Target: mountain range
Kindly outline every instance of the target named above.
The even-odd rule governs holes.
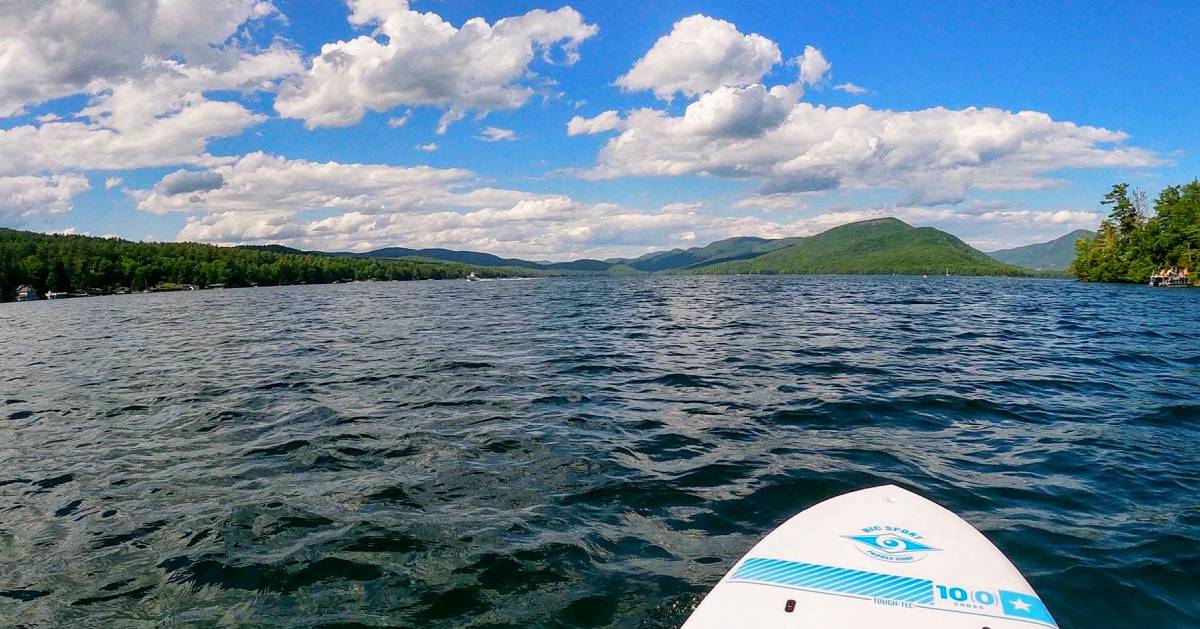
[[[1019,275],[1037,271],[1061,271],[1069,267],[1070,257],[1061,262],[1065,241],[1073,254],[1073,240],[1083,229],[1050,242],[987,254],[971,247],[953,235],[931,227],[914,227],[896,218],[881,218],[846,224],[812,236],[775,239],[737,236],[694,248],[654,252],[635,258],[585,259],[566,262],[543,262],[501,257],[485,253],[434,248],[422,249],[391,247],[365,252],[333,252],[303,251],[278,245],[254,246],[250,248],[286,253],[377,259],[404,259],[449,262],[485,267],[529,270],[549,274],[624,274],[666,272],[716,274],[720,273],[899,274]]]
[[[1004,263],[1035,270],[1055,270],[1066,271],[1075,257],[1075,243],[1080,240],[1091,240],[1097,235],[1094,231],[1079,229],[1047,242],[988,252],[989,256]]]

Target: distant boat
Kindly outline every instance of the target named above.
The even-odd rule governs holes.
[[[1189,286],[1189,273],[1187,269],[1165,269],[1151,276],[1148,285],[1151,287],[1185,287]]]
[[[77,298],[82,298],[92,296],[86,292],[49,291],[45,295],[46,299],[55,300]]]
[[[37,292],[32,286],[26,285],[20,285],[16,291],[16,301],[21,302],[41,300],[41,298]]]
[[[480,279],[474,272],[470,272],[467,276],[466,279],[469,281],[480,281],[481,277]]]

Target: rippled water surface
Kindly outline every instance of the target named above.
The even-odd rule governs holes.
[[[0,305],[0,625],[150,627],[164,624],[281,626],[672,627],[752,544],[796,511],[848,490],[894,482],[936,499],[984,531],[1022,570],[1065,628],[1195,626],[1200,615],[1200,292],[1013,279],[788,277],[656,278],[391,283],[265,288]]]

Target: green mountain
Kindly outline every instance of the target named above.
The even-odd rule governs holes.
[[[996,261],[950,234],[929,227],[915,228],[895,218],[882,218],[843,225],[751,259],[718,263],[697,268],[692,272],[713,274],[744,273],[849,274],[933,274],[948,273],[956,275],[1021,275],[1022,270]]]
[[[278,245],[256,246],[251,248],[281,253],[376,259],[390,259],[452,262],[520,273],[524,270],[532,273],[552,275],[597,274],[621,275],[662,272],[731,273],[786,273],[911,274],[942,273],[984,275],[1021,275],[1021,270],[995,261],[951,235],[932,228],[914,228],[893,217],[843,225],[813,237],[773,239],[750,237],[736,237],[714,242],[706,246],[649,253],[635,259],[583,260],[555,263],[506,258],[484,253],[436,248],[419,249],[392,247],[366,252],[343,252],[327,253],[295,250]]]
[[[543,262],[501,257],[485,253],[437,248],[415,249],[400,247],[390,247],[362,253],[338,252],[327,255],[377,259],[422,259],[494,267],[520,268],[551,272],[570,272],[622,274],[681,270],[718,262],[752,258],[794,243],[799,238],[770,239],[754,237],[734,237],[710,243],[706,246],[649,253],[634,259],[617,258],[606,260],[583,259],[566,262]],[[268,245],[271,250],[276,251],[287,248],[277,245]],[[302,252],[314,255],[321,252]]]
[[[706,246],[650,253],[632,260],[617,259],[608,261],[623,263],[639,271],[650,272],[685,269],[718,262],[752,258],[795,243],[800,238],[769,239],[754,237],[734,237],[714,242]]]
[[[384,260],[416,260],[432,262],[448,262],[476,266],[515,269],[525,269],[548,272],[612,273],[624,273],[631,272],[623,260],[607,261],[584,259],[566,262],[537,262],[514,258],[505,258],[487,253],[436,248],[417,249],[401,247],[390,247],[364,252],[337,252],[305,251],[276,244],[264,245],[246,245],[241,248],[278,253]]]
[[[334,252],[304,251],[280,245],[247,245],[242,248],[299,255],[320,255],[372,259],[402,259],[449,262],[479,266],[525,269],[554,273],[628,274],[680,270],[717,262],[750,258],[793,244],[798,238],[770,239],[754,237],[735,237],[714,242],[702,247],[653,252],[634,259],[617,258],[606,260],[583,259],[565,262],[544,262],[502,257],[487,253],[436,248],[417,249],[402,247],[389,247],[366,252]]]
[[[1079,229],[1051,241],[990,252],[986,254],[1001,262],[1033,270],[1068,270],[1075,256],[1075,243],[1080,240],[1090,240],[1096,237],[1096,232]]]

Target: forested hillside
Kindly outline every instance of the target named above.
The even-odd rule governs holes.
[[[1200,180],[1179,186],[1169,186],[1161,191],[1152,206],[1143,192],[1131,191],[1127,183],[1116,184],[1100,203],[1112,207],[1109,216],[1101,222],[1097,235],[1093,240],[1077,242],[1072,270],[1078,278],[1087,281],[1118,282],[1146,282],[1152,274],[1165,268],[1189,268],[1195,278],[1196,264],[1200,259]]]
[[[754,258],[696,268],[697,273],[756,273],[837,274],[894,274],[1022,275],[1025,271],[996,261],[950,234],[930,227],[913,227],[895,218],[881,218],[843,225],[814,236],[802,239],[791,245]]]
[[[71,235],[49,235],[0,228],[0,300],[13,300],[15,288],[26,283],[39,291],[111,292],[121,289],[139,291],[165,284],[190,284],[202,287],[218,284],[230,286],[267,285],[363,280],[404,280],[464,277],[473,271],[481,275],[498,276],[509,275],[508,271],[457,264],[403,260],[377,260],[311,255],[291,255],[261,249],[257,250],[188,243],[149,243]]]

